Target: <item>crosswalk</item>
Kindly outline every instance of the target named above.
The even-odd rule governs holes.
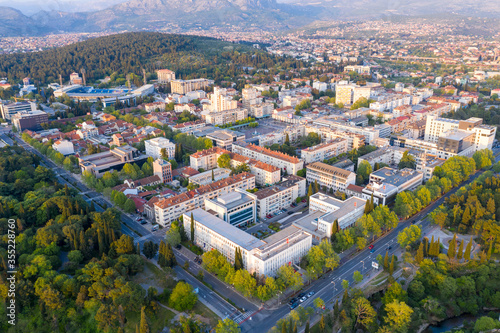
[[[242,323],[246,319],[252,315],[252,312],[248,311],[244,313],[242,313],[238,311],[238,312],[233,315],[230,316],[230,320],[231,319],[238,324]]]

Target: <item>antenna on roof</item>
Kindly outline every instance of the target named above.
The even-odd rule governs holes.
[[[80,71],[82,75],[83,81],[83,85],[86,86],[86,75],[85,75],[86,73],[85,68],[81,68]]]

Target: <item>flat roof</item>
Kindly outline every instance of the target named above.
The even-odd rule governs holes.
[[[192,211],[184,213],[185,218],[190,218],[190,213],[192,213],[194,220],[220,235],[221,236],[229,240],[248,251],[250,251],[265,244],[263,241],[230,224],[215,216],[199,208]]]
[[[400,170],[393,169],[388,167],[385,167],[373,172],[372,172],[370,176],[373,175],[384,179],[383,182],[397,187],[418,176],[423,174],[415,170],[409,168],[405,168]]]

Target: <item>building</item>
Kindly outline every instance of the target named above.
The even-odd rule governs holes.
[[[19,112],[29,112],[36,111],[36,104],[32,102],[14,102],[6,103],[6,101],[4,101],[0,100],[0,107],[1,117],[6,120],[11,120],[11,117]]]
[[[210,97],[211,108],[212,112],[217,112],[236,109],[237,107],[237,101],[233,97],[233,96],[228,94],[226,88],[214,87],[214,91]]]
[[[413,190],[423,183],[423,173],[412,169],[406,168],[399,170],[385,167],[370,173],[369,183],[362,192],[363,199],[370,199],[373,193],[374,203],[379,204],[386,205],[396,198],[397,193],[407,190]]]
[[[260,220],[265,219],[267,215],[276,213],[282,209],[290,206],[298,197],[302,197],[306,195],[306,181],[304,178],[293,175],[288,176],[283,178],[283,182],[280,183],[273,186],[262,189],[254,193],[249,194],[256,199],[257,207],[257,216]]]
[[[369,75],[370,73],[370,66],[356,65],[351,65],[347,66],[343,69],[347,72],[351,72],[352,71],[357,73],[361,75]]]
[[[163,158],[162,153],[163,148],[169,160],[175,158],[175,144],[171,142],[167,139],[163,137],[158,137],[145,141],[145,151],[147,156],[151,156],[155,159]]]
[[[154,186],[158,185],[162,182],[161,178],[157,175],[152,175],[154,176],[151,176],[136,180],[128,179],[125,180],[124,183],[126,185],[130,188],[135,188],[140,191],[142,191],[143,190],[145,186]]]
[[[242,141],[237,142],[233,143],[233,152],[262,162],[276,167],[289,174],[296,175],[299,170],[303,169],[304,162],[296,157],[291,156],[280,152],[275,151],[262,147],[247,143]]]
[[[396,146],[386,146],[376,150],[372,152],[359,157],[358,160],[358,167],[364,161],[368,162],[371,166],[373,171],[376,164],[385,164],[390,166],[399,164],[400,161],[403,156],[404,152],[409,150],[409,148],[405,148]]]
[[[422,153],[420,157],[417,161],[416,170],[423,173],[423,178],[424,182],[428,181],[433,175],[433,173],[436,167],[441,166],[443,165],[446,160],[430,154]]]
[[[240,132],[228,130],[219,130],[206,135],[206,137],[212,141],[214,147],[219,147],[226,150],[231,151],[233,142],[245,139],[245,134]]]
[[[355,184],[356,178],[356,174],[350,171],[342,169],[320,162],[315,162],[307,166],[306,178],[308,184],[314,183],[316,180],[320,187],[326,187],[329,191],[329,189],[333,189],[333,191],[337,191],[344,192],[349,184]]]
[[[157,70],[158,83],[163,84],[171,82],[171,81],[175,80],[175,72],[168,69],[159,69],[161,70]]]
[[[48,123],[48,116],[46,112],[38,110],[33,111],[25,111],[19,112],[12,116],[11,117],[12,125],[20,132],[26,130],[41,130],[42,128],[41,124]]]
[[[236,249],[240,249],[244,268],[253,274],[254,273],[259,276],[274,276],[280,267],[288,264],[298,264],[301,258],[307,254],[312,245],[312,239],[311,235],[293,226],[287,228],[263,240],[261,240],[249,234],[213,215],[201,209],[193,209],[194,237],[193,242],[199,246],[205,251],[216,250],[220,252],[230,262],[234,264]],[[190,214],[184,214],[183,221],[185,230],[190,230],[191,226],[191,218]]]
[[[146,112],[153,112],[157,110],[162,111],[164,111],[166,106],[166,103],[164,102],[155,102],[151,103],[148,103],[144,105],[144,108]]]
[[[70,155],[74,154],[74,147],[72,142],[67,140],[56,140],[52,146],[53,149],[66,156],[66,155]]]
[[[174,93],[183,95],[189,92],[197,90],[202,90],[212,85],[215,81],[202,78],[199,79],[185,80],[171,80],[171,92]]]
[[[180,131],[182,133],[191,133],[195,131],[203,128],[207,126],[205,122],[202,120],[198,120],[196,121],[190,122],[186,122],[172,126],[170,124],[169,127],[171,128],[175,131],[176,130]]]
[[[266,102],[266,103],[255,104],[250,106],[251,107],[247,108],[249,111],[249,115],[255,118],[261,118],[270,116],[273,112],[274,108],[274,104]]]
[[[343,153],[347,153],[348,144],[348,140],[340,138],[333,139],[333,141],[321,144],[301,150],[301,157],[306,164],[323,161],[339,155]]]
[[[189,177],[189,182],[195,184],[202,186],[203,185],[207,185],[215,181],[219,181],[219,180],[227,178],[230,176],[231,170],[223,168],[216,168],[211,170],[203,172],[193,176]]]
[[[121,170],[126,163],[133,163],[145,160],[146,156],[140,156],[138,150],[128,145],[123,145],[125,146],[117,147],[109,151],[99,153],[81,157],[79,157],[79,163],[82,173],[89,172],[98,178],[100,178],[105,172],[113,170]]]
[[[337,221],[340,229],[345,229],[354,225],[357,220],[363,216],[366,202],[367,201],[357,197],[351,197],[343,201],[321,193],[316,193],[309,198],[309,215],[303,218],[294,221],[293,225],[313,235],[313,238],[318,242],[325,238],[330,239],[335,221]]]
[[[211,112],[205,115],[205,122],[214,125],[221,125],[234,123],[237,121],[243,120],[248,117],[248,110],[244,108],[236,108],[234,109],[226,110],[218,112]]]
[[[155,222],[163,226],[166,226],[183,214],[192,210],[205,207],[205,199],[213,199],[225,194],[234,192],[237,187],[243,190],[255,188],[255,176],[245,172],[197,188],[169,198],[165,198],[160,200],[154,204],[155,216]]]
[[[458,120],[443,118],[439,118],[436,116],[428,116],[427,119],[424,140],[434,143],[439,143],[439,138],[453,132],[462,131],[472,133],[474,134],[473,143],[474,149],[475,151],[483,149],[492,149],[493,144],[497,130],[496,126],[483,125],[483,119],[473,117],[466,120]]]
[[[112,135],[112,144],[118,147],[122,145],[124,142],[123,136],[120,133],[116,133]]]
[[[352,84],[340,84],[336,86],[336,94],[335,101],[338,106],[338,104],[351,105],[353,102],[353,96],[356,85]]]
[[[247,192],[238,188],[233,192],[222,195],[213,199],[205,199],[205,210],[208,211],[231,225],[239,227],[247,226],[249,224],[256,222],[256,200]]]
[[[172,168],[170,163],[169,162],[162,159],[156,159],[153,163],[153,174],[159,177],[161,182],[164,183],[168,183],[172,182]]]

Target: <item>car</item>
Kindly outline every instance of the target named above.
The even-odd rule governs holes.
[[[304,203],[308,200],[305,199],[303,199],[302,202]]]
[[[391,250],[392,248],[392,246],[390,246],[389,245],[388,250]]]
[[[134,220],[139,221],[141,220],[141,217],[138,217]]]
[[[174,247],[178,250],[180,250],[182,248],[181,244],[179,244]]]
[[[308,293],[307,296],[309,298],[315,294],[315,293],[316,292],[312,291]]]
[[[294,204],[291,204],[290,207],[295,207]]]
[[[154,225],[151,230],[153,231],[157,231],[159,229],[159,225]]]
[[[302,303],[307,300],[307,297],[305,296],[300,299],[300,303]]]
[[[286,214],[290,215],[294,213],[293,212],[289,212]]]
[[[307,294],[303,293],[301,293],[296,297],[299,299],[305,296]]]
[[[375,251],[375,249],[371,249],[370,252],[370,253],[374,253]]]
[[[369,248],[369,249],[373,249],[374,247],[374,245],[370,245]]]
[[[140,223],[142,225],[147,224],[147,221],[145,220],[141,220]]]
[[[290,309],[293,309],[297,307],[299,303],[297,301],[296,303],[293,303],[290,305]]]
[[[286,209],[282,209],[282,211],[286,212],[288,210]]]

